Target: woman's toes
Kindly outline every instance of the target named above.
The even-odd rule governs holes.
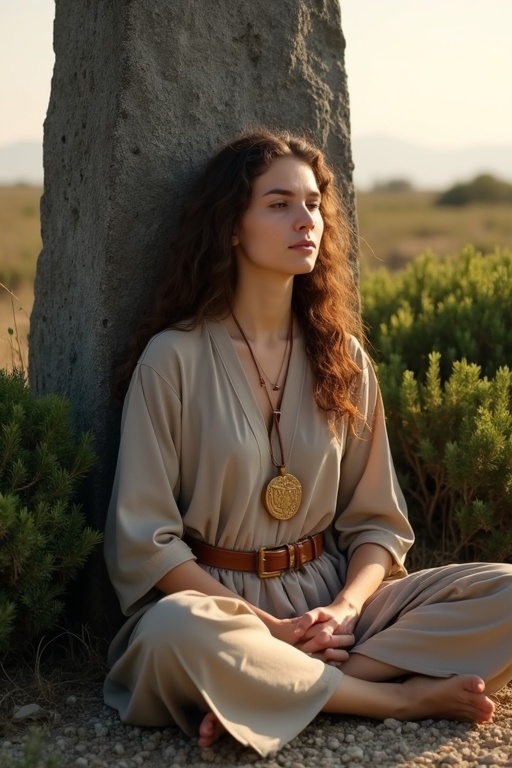
[[[224,728],[217,718],[212,712],[208,712],[204,717],[199,727],[199,733],[198,746],[201,748],[207,748],[213,745],[224,732]]]

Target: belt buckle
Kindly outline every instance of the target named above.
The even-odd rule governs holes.
[[[265,552],[274,548],[262,546],[259,550],[258,557],[258,575],[260,579],[264,579],[276,577],[281,575],[282,570],[270,571],[265,571]]]

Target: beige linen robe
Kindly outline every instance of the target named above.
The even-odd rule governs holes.
[[[362,654],[414,672],[440,676],[471,672],[502,685],[512,676],[512,568],[504,565],[462,565],[407,575],[402,562],[413,538],[389,450],[382,403],[374,371],[356,340],[351,351],[362,370],[359,382],[359,407],[367,419],[357,436],[344,429],[340,439],[335,439],[313,397],[313,378],[300,334],[296,334],[281,409],[281,426],[287,469],[302,482],[303,496],[298,514],[289,521],[277,521],[264,510],[261,499],[262,486],[277,473],[270,457],[267,428],[230,337],[221,323],[209,321],[191,331],[167,330],[152,338],[137,365],[124,406],[118,463],[105,534],[105,558],[122,610],[129,618],[112,643],[109,656],[111,667],[104,689],[106,702],[117,709],[125,723],[160,726],[175,723],[194,736],[203,713],[211,709],[234,737],[263,755],[282,746],[300,732],[322,708],[343,677],[338,670],[274,638],[247,605],[236,598],[208,597],[191,591],[165,597],[153,586],[172,568],[194,557],[182,538],[186,534],[228,549],[249,550],[291,542],[324,530],[326,550],[320,559],[276,578],[260,580],[257,575],[207,567],[207,571],[236,594],[280,618],[293,617],[332,600],[344,584],[347,560],[355,548],[366,541],[380,544],[392,554],[394,564],[389,578],[366,604],[356,630],[356,650]]]

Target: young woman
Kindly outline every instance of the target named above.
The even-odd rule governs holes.
[[[348,232],[330,172],[320,151],[301,138],[261,131],[245,134],[228,143],[208,164],[189,203],[151,315],[138,331],[120,381],[129,386],[124,405],[119,459],[106,528],[105,551],[110,575],[128,620],[112,643],[104,698],[130,724],[160,726],[175,723],[206,748],[225,730],[264,756],[294,738],[320,711],[380,718],[416,719],[438,717],[484,722],[492,719],[494,706],[488,696],[512,678],[512,566],[501,564],[455,565],[407,575],[403,558],[414,540],[390,456],[382,404],[374,372],[362,348],[357,293],[347,260]]]

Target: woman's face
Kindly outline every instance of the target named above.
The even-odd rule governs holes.
[[[287,277],[311,272],[315,265],[324,227],[320,209],[321,197],[312,168],[305,162],[293,156],[275,159],[266,171],[255,179],[249,206],[238,222],[232,240],[239,270],[280,274]]]

